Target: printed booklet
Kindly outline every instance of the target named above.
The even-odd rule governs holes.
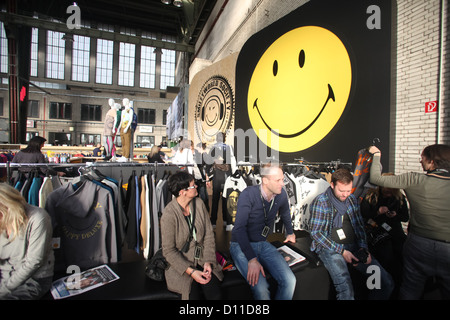
[[[66,277],[54,281],[52,285],[51,292],[54,299],[61,299],[81,294],[88,291],[104,285],[116,280],[120,278],[106,265],[103,265],[90,269],[80,273],[75,273]]]
[[[296,264],[305,260],[306,258],[300,254],[296,252],[290,248],[286,245],[277,248],[277,249],[285,259],[289,266],[292,266]]]

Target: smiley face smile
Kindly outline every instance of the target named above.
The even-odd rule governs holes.
[[[276,131],[269,126],[262,116],[257,104],[258,98],[254,101],[253,109],[255,107],[261,119],[267,128],[274,134],[280,137],[285,138],[293,138],[298,136],[304,133],[314,125],[314,124],[319,118],[322,113],[326,107],[328,102],[330,99],[334,101],[335,101],[335,98],[333,90],[330,84],[328,84],[328,89],[329,93],[324,105],[318,114],[312,122],[306,127],[302,130],[296,133],[292,134],[283,134],[279,132]]]

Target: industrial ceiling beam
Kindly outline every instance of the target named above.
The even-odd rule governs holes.
[[[5,23],[20,25],[24,25],[41,29],[56,31],[71,34],[103,39],[149,46],[163,49],[174,50],[180,52],[194,53],[195,49],[193,45],[169,42],[161,40],[151,39],[138,36],[127,35],[115,32],[106,31],[90,28],[81,27],[80,29],[69,29],[65,23],[58,22],[40,19],[22,15],[0,12],[0,20]]]

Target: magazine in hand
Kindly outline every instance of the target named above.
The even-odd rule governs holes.
[[[90,269],[80,273],[70,275],[66,277],[57,280],[52,283],[51,293],[54,299],[61,299],[80,294],[104,285],[120,278],[106,265],[102,265],[97,267]]]
[[[284,245],[276,249],[281,253],[281,254],[290,267],[296,264],[305,260],[306,260],[306,258],[293,250],[286,245]]]

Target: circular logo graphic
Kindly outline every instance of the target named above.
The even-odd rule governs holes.
[[[313,26],[307,26],[294,29],[284,34],[273,42],[260,58],[253,72],[248,89],[247,111],[251,125],[257,135],[268,147],[284,152],[297,152],[308,148],[314,145],[324,138],[334,127],[342,115],[347,103],[350,92],[352,80],[352,69],[349,55],[343,43],[335,34],[324,28]]]
[[[194,116],[196,133],[201,142],[207,142],[215,141],[217,132],[224,132],[232,127],[232,124],[234,112],[234,102],[233,91],[229,83],[224,77],[218,76],[214,76],[205,82],[200,91],[198,97]]]

